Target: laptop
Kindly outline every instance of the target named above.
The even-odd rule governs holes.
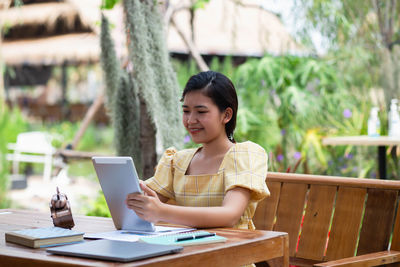
[[[133,242],[110,240],[96,240],[93,241],[70,245],[46,249],[47,252],[58,255],[72,256],[96,259],[123,262],[128,262],[163,255],[180,252],[184,247],[172,245],[159,245],[142,242]]]
[[[147,231],[151,232],[155,230],[153,223],[143,220],[132,210],[127,208],[125,201],[126,198],[129,193],[142,193],[139,183],[138,176],[133,161],[131,157],[93,157],[92,161],[109,209],[116,229],[119,230],[124,230]]]

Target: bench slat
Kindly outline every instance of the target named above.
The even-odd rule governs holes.
[[[295,253],[298,239],[301,221],[303,213],[305,201],[306,194],[308,190],[308,184],[298,184],[284,183],[281,188],[281,192],[278,207],[276,223],[274,229],[275,231],[279,231],[283,230],[289,234],[289,255],[294,257]]]
[[[306,211],[300,238],[298,250],[296,256],[302,258],[317,260],[323,260],[325,250],[328,236],[329,227],[332,215],[333,207],[337,189],[337,186],[329,186],[311,185],[308,196]]]
[[[365,189],[344,187],[340,186],[338,191],[335,208],[327,251],[325,260],[334,260],[354,256],[356,247],[365,200],[367,190]]]
[[[349,267],[355,267],[376,266],[380,265],[389,266],[399,266],[400,256],[400,252],[396,251],[383,251],[379,252],[348,258],[341,259],[339,260],[316,264],[313,266],[318,267],[344,267],[342,266]],[[394,265],[389,264],[394,262]]]
[[[390,190],[368,189],[368,195],[362,227],[360,234],[360,236],[357,255],[361,255],[369,253],[387,250],[389,242],[391,230],[392,229],[396,203],[398,194],[396,190]]]
[[[281,183],[277,182],[267,182],[267,185],[270,191],[271,195],[267,198],[259,202],[255,213],[253,221],[257,229],[262,230],[272,230],[277,210],[280,193]]]
[[[293,173],[285,173],[269,172],[267,177],[267,181],[282,182],[284,183],[317,184],[323,185],[344,186],[360,188],[374,188],[389,189],[391,190],[396,189],[400,189],[400,181],[383,180],[375,179],[365,179],[355,178],[341,177],[318,175],[301,174]]]

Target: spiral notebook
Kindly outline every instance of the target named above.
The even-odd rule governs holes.
[[[193,245],[206,244],[222,242],[226,242],[227,239],[224,237],[216,235],[202,238],[195,238],[197,237],[212,234],[206,231],[195,231],[195,232],[175,234],[162,235],[158,236],[151,236],[139,237],[139,241],[148,243],[152,244],[167,245],[171,245],[188,246]],[[186,239],[188,240],[181,240]]]

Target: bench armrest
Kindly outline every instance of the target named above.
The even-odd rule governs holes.
[[[376,266],[388,264],[398,262],[400,261],[400,251],[383,251],[381,252],[370,253],[364,255],[346,258],[338,260],[321,263],[315,264],[314,266],[324,267],[343,266],[349,266],[353,267],[362,266]]]

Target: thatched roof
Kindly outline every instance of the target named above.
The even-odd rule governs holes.
[[[60,64],[65,61],[80,63],[98,61],[100,52],[97,34],[99,29],[100,13],[99,6],[102,0],[72,0],[56,1],[32,0],[24,0],[26,5],[11,8],[0,14],[1,18],[4,18],[6,32],[2,47],[3,58],[7,65],[21,65],[26,64],[41,65]],[[211,0],[204,9],[197,10],[194,23],[195,33],[195,42],[201,54],[210,55],[214,54],[223,55],[260,56],[267,52],[274,54],[290,53],[295,54],[304,53],[304,49],[293,40],[277,16],[265,10],[244,7],[233,4],[234,0]],[[124,36],[123,18],[121,6],[116,6],[108,15],[112,23],[118,31],[114,36],[117,48],[124,45]],[[188,53],[188,49],[174,28],[170,27],[168,34],[168,47],[171,52]],[[184,10],[176,13],[175,19],[180,28],[189,36],[189,16],[188,11]]]
[[[305,49],[296,43],[278,17],[274,14],[262,8],[255,8],[258,2],[252,1],[240,1],[245,5],[235,4],[233,0],[211,0],[204,8],[196,11],[194,22],[195,42],[201,54],[233,55],[254,56],[261,56],[267,52],[275,55],[287,53],[294,54],[305,54]],[[189,52],[174,27],[170,27],[168,34],[168,44],[170,51],[184,53]],[[175,18],[176,22],[188,37],[190,36],[189,19],[189,13],[187,10],[177,11]],[[245,6],[247,3],[254,7]]]
[[[73,64],[96,62],[99,60],[100,50],[98,38],[94,33],[79,33],[77,34],[69,34],[43,38],[4,42],[2,46],[2,56],[7,65],[60,65],[66,62]]]
[[[96,27],[92,20],[85,19],[81,11],[81,7],[78,8],[75,0],[67,0],[63,2],[57,1],[53,2],[37,3],[33,1],[19,7],[12,7],[7,10],[0,13],[3,22],[4,38],[1,49],[2,57],[7,65],[56,65],[64,62],[75,63],[86,63],[98,61],[100,52],[98,37],[94,32]],[[92,0],[80,0],[79,3],[83,8],[88,7],[85,3],[92,2],[99,2]],[[99,14],[98,5],[95,9]]]
[[[42,3],[25,5],[18,7],[14,7],[0,13],[4,24],[4,37],[6,41],[11,40],[29,38],[39,38],[45,36],[49,36],[75,32],[92,32],[91,25],[84,20],[82,20],[78,11],[74,6],[74,5],[68,2],[55,2],[53,3]]]
[[[70,3],[55,2],[53,3],[43,3],[28,5],[24,5],[17,7],[13,7],[6,11],[0,12],[0,14],[3,18],[7,27],[13,27],[22,24],[28,25],[29,24],[45,24],[49,26],[53,26],[57,19],[61,19],[65,20],[67,24],[71,27],[73,27],[75,17],[79,14],[77,12]]]

